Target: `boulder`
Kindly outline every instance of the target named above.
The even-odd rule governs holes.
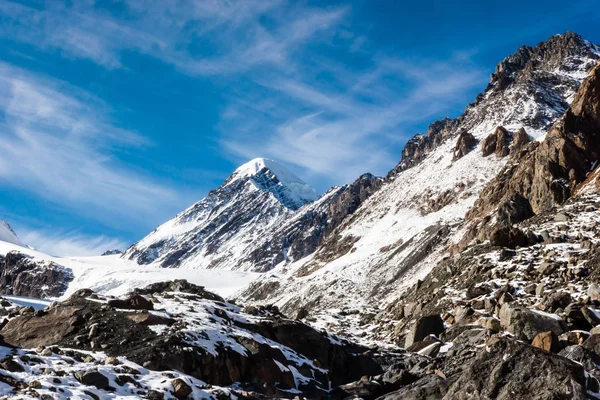
[[[109,386],[109,381],[107,377],[101,373],[94,370],[88,371],[77,371],[74,375],[77,380],[83,384],[89,386],[94,386],[100,389],[108,389],[110,385]]]
[[[600,364],[600,356],[592,351],[580,345],[573,345],[565,348],[560,351],[558,355],[566,358],[581,364],[587,371],[593,371],[597,369],[597,365]]]
[[[42,346],[50,346],[58,343],[66,336],[75,331],[76,327],[82,319],[76,313],[81,309],[77,307],[67,306],[51,308],[45,316],[19,316],[10,320],[0,331],[0,335],[2,335],[5,342],[11,345],[24,348],[34,348]]]
[[[147,326],[160,325],[164,325],[171,326],[175,321],[174,319],[166,316],[144,312],[140,312],[138,313],[126,315],[129,319],[139,324]]]
[[[600,317],[594,311],[589,308],[584,306],[580,310],[582,315],[590,325],[591,327],[595,327],[599,325],[600,325]]]
[[[193,389],[184,380],[180,378],[176,378],[178,379],[174,379],[171,383],[173,387],[173,394],[177,399],[182,400],[187,399],[189,395],[193,394]]]
[[[5,370],[11,372],[24,372],[25,370],[23,366],[18,362],[14,360],[12,356],[7,356],[0,360],[0,366]]]
[[[511,400],[516,399],[585,399],[587,392],[587,381],[585,372],[582,366],[564,358],[516,341],[507,339],[494,339],[487,348],[479,352],[475,360],[464,371],[443,397],[448,400],[485,399]]]
[[[530,342],[540,333],[550,331],[557,335],[559,335],[566,331],[566,324],[560,317],[550,314],[544,313],[540,311],[536,311],[510,303],[505,303],[500,310],[499,316],[502,327],[517,337],[518,339]]]
[[[515,249],[517,247],[523,247],[528,245],[527,237],[520,229],[513,227],[500,227],[493,230],[490,235],[490,242],[492,246],[506,247],[511,249]]]
[[[430,335],[439,335],[445,330],[444,323],[439,314],[430,315],[419,318],[415,321],[408,334],[405,340],[404,347],[408,348],[416,342],[422,341],[426,337]]]
[[[567,292],[559,291],[561,292],[556,292],[550,295],[548,299],[544,303],[544,309],[549,312],[554,312],[559,308],[564,310],[572,301],[571,295]],[[543,294],[543,283],[540,283],[542,289],[540,290]],[[542,294],[538,294],[539,297]]]

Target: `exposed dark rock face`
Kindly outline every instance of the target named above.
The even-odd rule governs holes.
[[[509,153],[509,146],[512,138],[510,133],[506,129],[502,127],[498,127],[493,133],[483,140],[482,145],[482,152],[483,156],[488,156],[495,153],[497,157],[506,157]]]
[[[512,193],[498,208],[497,217],[499,225],[504,226],[510,226],[526,220],[534,215],[531,205],[528,200],[519,193]]]
[[[101,254],[101,256],[106,256],[122,254],[122,251],[117,249],[112,249],[114,250],[108,250]]]
[[[381,187],[383,180],[370,174],[364,174],[351,184],[332,188],[318,200],[301,208],[288,206],[272,198],[273,187],[278,185],[272,182],[267,185],[262,175],[276,179],[270,171],[260,171],[258,175],[238,180],[235,173],[220,187],[210,192],[207,197],[168,223],[177,226],[198,222],[198,226],[179,238],[169,237],[155,240],[152,244],[141,242],[130,247],[123,256],[143,264],[157,262],[164,267],[181,267],[189,259],[201,254],[210,262],[204,268],[215,268],[248,269],[261,272],[267,271],[283,261],[300,259],[315,251],[343,220],[350,215],[373,193]],[[246,247],[235,260],[227,255],[241,245]],[[247,232],[251,240],[240,240]],[[263,189],[257,190],[251,185],[258,185]]]
[[[275,230],[269,239],[250,253],[246,259],[257,265],[263,265],[267,259],[268,261],[263,270],[267,270],[285,260],[298,260],[312,253],[322,244],[325,248],[328,238],[331,243],[337,242],[333,234],[335,230],[345,218],[351,216],[365,200],[380,188],[384,180],[371,174],[364,174],[351,184],[341,187],[332,189],[321,197],[324,201],[319,200],[315,206],[310,206],[300,211],[299,215]]]
[[[67,288],[68,284],[73,278],[70,270],[51,262],[37,261],[26,255],[18,252],[13,251],[8,253],[5,257],[0,256],[0,293],[40,298],[61,296]]]
[[[474,147],[477,141],[473,135],[466,131],[463,131],[459,136],[458,140],[454,149],[454,154],[453,159],[456,160],[463,157],[465,155]]]
[[[528,93],[534,93],[535,101],[539,107],[539,113],[522,118],[517,121],[535,129],[547,129],[551,123],[565,112],[569,105],[560,94],[576,90],[580,82],[568,76],[569,72],[591,68],[592,65],[581,66],[581,58],[596,60],[600,58],[592,46],[575,33],[569,32],[554,36],[545,42],[541,42],[535,47],[523,46],[515,53],[498,64],[487,87],[458,119],[447,118],[433,123],[425,134],[416,135],[408,141],[402,153],[402,160],[390,173],[389,177],[414,165],[438,146],[447,138],[457,136],[463,132],[469,132],[483,121],[497,115],[499,123],[504,109],[524,107],[519,101]],[[522,127],[513,137],[513,147],[519,148],[530,139]],[[493,151],[498,150],[498,154],[509,154],[503,145]],[[564,74],[559,79],[551,73],[558,70]],[[505,123],[516,122],[509,118]]]
[[[405,340],[404,347],[406,348],[411,346],[415,343],[423,340],[429,335],[438,335],[442,333],[445,329],[444,324],[442,318],[438,315],[428,315],[420,318],[416,320],[413,326],[409,332]]]
[[[429,127],[427,133],[419,135],[416,135],[409,140],[402,151],[402,160],[399,166],[394,170],[397,172],[413,165],[434,149],[447,137],[452,134],[454,129],[458,122],[457,120],[448,118],[432,123]]]
[[[480,353],[475,360],[450,388],[443,399],[471,399],[475,398],[514,399],[519,398],[526,399],[585,399],[588,384],[584,369],[579,365],[566,359],[518,342],[509,340],[499,340]]]
[[[520,129],[516,131],[513,135],[512,144],[511,142],[510,151],[511,153],[519,150],[524,146],[532,140],[526,132],[524,128],[520,128]]]

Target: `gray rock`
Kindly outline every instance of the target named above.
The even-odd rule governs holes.
[[[592,351],[583,347],[579,345],[572,345],[574,346],[569,346],[560,351],[558,355],[579,363],[588,371],[593,371],[597,368],[597,364],[600,364],[600,356]]]
[[[94,370],[89,371],[79,371],[74,374],[75,378],[84,385],[97,387],[99,389],[109,389],[109,381],[107,377],[101,373]]]
[[[569,360],[522,343],[512,340],[503,339],[497,341],[481,351],[473,362],[450,388],[443,398],[449,400],[484,399],[512,400],[519,399],[585,399],[587,391],[587,381],[583,367]]]
[[[544,332],[551,331],[558,335],[566,331],[566,323],[562,320],[551,317],[524,307],[517,306],[512,303],[505,303],[500,310],[500,321],[503,328],[507,330],[521,340],[531,342],[537,334]]]
[[[436,314],[419,318],[414,323],[405,340],[404,347],[407,348],[417,342],[421,341],[429,335],[440,335],[444,330],[444,324],[441,316]]]

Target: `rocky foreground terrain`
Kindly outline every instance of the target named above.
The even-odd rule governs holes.
[[[228,300],[184,280],[153,283],[118,298],[84,288],[40,311],[2,300],[0,393],[7,398],[267,399],[272,398],[344,399],[600,399],[600,71],[600,48],[569,32],[532,47],[523,47],[499,64],[483,94],[459,118],[434,122],[427,133],[408,142],[401,162],[385,179],[366,174],[351,185],[333,189],[311,203],[309,187],[267,160],[255,160],[234,173],[221,187],[126,251],[122,257],[176,269],[203,257],[206,268],[235,268],[268,271]],[[0,258],[0,285],[5,293],[57,298],[72,283],[70,270],[52,262],[40,262],[16,251]],[[285,190],[285,181],[294,183],[297,191]]]

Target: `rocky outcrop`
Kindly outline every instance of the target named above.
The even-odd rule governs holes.
[[[456,145],[454,149],[454,153],[453,158],[454,161],[465,156],[469,152],[470,152],[475,145],[477,141],[473,135],[466,131],[463,131],[459,136]]]
[[[498,157],[506,157],[509,153],[509,147],[512,137],[512,136],[504,127],[498,126],[496,130],[482,141],[482,153],[484,157],[494,154]]]
[[[519,151],[519,150],[532,140],[526,132],[524,128],[519,128],[513,135],[512,142],[510,146],[510,151],[511,153]]]
[[[177,370],[211,384],[223,386],[239,382],[251,390],[272,394],[291,389],[303,391],[308,397],[323,396],[330,384],[339,385],[358,379],[364,375],[376,375],[382,372],[381,367],[369,357],[362,354],[366,348],[335,339],[300,322],[288,320],[271,313],[255,316],[244,314],[236,307],[210,295],[202,288],[182,281],[156,283],[150,287],[140,289],[126,299],[107,299],[88,290],[79,290],[66,301],[55,305],[44,312],[17,316],[9,320],[0,330],[6,344],[26,348],[54,346],[94,351],[100,349],[111,357],[124,357],[151,370]],[[157,332],[149,327],[148,318],[138,318],[153,315],[125,310],[153,303],[138,293],[144,293],[160,307],[160,314],[154,315],[166,328]],[[292,370],[305,377],[296,382]],[[183,314],[180,305],[184,300],[187,311]],[[83,374],[78,378],[82,383],[87,377]]]
[[[25,254],[14,251],[8,253],[5,257],[0,256],[0,293],[39,298],[56,297],[62,295],[67,288],[68,284],[73,278],[72,274],[70,270],[55,263],[43,261],[37,261]]]
[[[510,400],[511,399],[545,399],[554,398],[585,399],[588,388],[588,380],[582,367],[574,362],[527,345],[510,340],[498,340],[483,351],[481,351],[473,362],[450,388],[443,399],[456,399],[489,398]]]
[[[402,152],[402,159],[400,163],[392,172],[395,173],[414,165],[421,159],[428,154],[434,149],[447,137],[453,133],[454,128],[457,124],[457,120],[448,118],[432,123],[425,134],[417,135],[413,136],[406,144]]]
[[[518,196],[522,216],[532,213],[538,213],[549,210],[553,207],[564,203],[573,193],[576,187],[585,180],[587,175],[600,156],[600,70],[600,63],[590,73],[581,86],[571,106],[550,130],[543,142],[530,142],[513,155],[507,165],[483,190],[475,205],[467,214],[467,220],[479,220],[494,212],[498,205],[511,201],[511,197]],[[529,207],[523,200],[527,200]]]
[[[291,261],[300,259],[314,252],[319,246],[328,247],[327,243],[331,243],[337,246],[334,232],[344,219],[351,216],[361,204],[381,187],[384,180],[371,174],[364,174],[351,184],[332,189],[319,200],[315,204],[300,210],[298,215],[290,221],[275,229],[271,236],[250,252],[246,259],[255,265],[264,265],[263,270],[267,270],[284,261]]]

